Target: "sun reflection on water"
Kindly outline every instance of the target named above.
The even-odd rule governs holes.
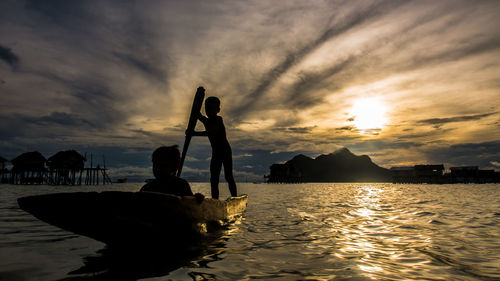
[[[360,265],[359,268],[364,271],[369,272],[375,272],[382,271],[382,268],[377,266],[368,266]]]
[[[358,256],[360,263],[358,267],[366,277],[376,279],[375,273],[379,273],[385,271],[382,267],[376,264],[382,255],[389,259],[397,254],[391,247],[385,246],[391,244],[387,240],[392,238],[387,237],[390,231],[387,225],[385,225],[381,219],[383,217],[380,213],[380,197],[383,192],[381,186],[367,184],[359,187],[353,199],[355,208],[350,213],[355,225],[344,229],[344,239],[343,245],[340,251],[344,257],[351,256]]]

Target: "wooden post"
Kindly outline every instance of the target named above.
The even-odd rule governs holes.
[[[107,184],[106,183],[105,177],[105,173],[106,167],[105,158],[104,154],[102,154],[103,162],[103,168],[102,173],[103,185]]]
[[[91,162],[90,169],[91,167],[90,180],[90,185],[93,185],[94,184],[93,169],[93,156],[91,153]]]

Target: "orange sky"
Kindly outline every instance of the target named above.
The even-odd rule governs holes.
[[[0,5],[0,116],[4,121],[0,126],[0,154],[7,159],[27,150],[41,150],[49,154],[61,149],[99,150],[112,155],[129,152],[130,158],[120,156],[115,166],[148,169],[149,163],[126,160],[145,154],[160,144],[182,143],[185,124],[195,90],[201,84],[207,89],[207,94],[222,98],[222,114],[233,147],[242,160],[235,160],[237,170],[243,175],[261,175],[273,161],[285,161],[293,154],[303,153],[313,157],[345,146],[357,154],[366,154],[383,167],[424,163],[444,163],[448,165],[478,165],[483,168],[500,168],[500,85],[498,77],[500,70],[500,1],[288,1],[279,3],[274,1],[219,1],[215,3],[174,1],[118,4],[104,1],[73,3],[61,1],[49,6],[37,1],[3,1]],[[196,140],[194,149],[186,166],[194,171],[206,171],[207,140]]]

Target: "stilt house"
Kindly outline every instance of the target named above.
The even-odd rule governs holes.
[[[50,157],[47,162],[47,166],[49,167],[49,172],[48,183],[56,185],[80,185],[82,178],[82,173],[84,169],[84,165],[86,160],[81,154],[74,150],[68,150],[66,151],[61,151]]]
[[[11,160],[11,162],[13,165],[11,177],[11,182],[14,184],[42,184],[46,175],[47,170],[45,166],[46,159],[39,151],[30,152],[24,153],[17,157]]]

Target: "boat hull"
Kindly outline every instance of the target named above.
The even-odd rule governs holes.
[[[193,196],[186,196],[182,197],[154,192],[132,192],[106,191],[104,192],[85,192],[48,194],[19,198],[18,203],[21,208],[43,221],[74,233],[92,238],[110,245],[116,245],[172,243],[180,245],[207,234],[214,233],[217,229],[234,221],[241,216],[246,208],[248,197],[245,195],[222,201],[206,197],[201,203]]]

